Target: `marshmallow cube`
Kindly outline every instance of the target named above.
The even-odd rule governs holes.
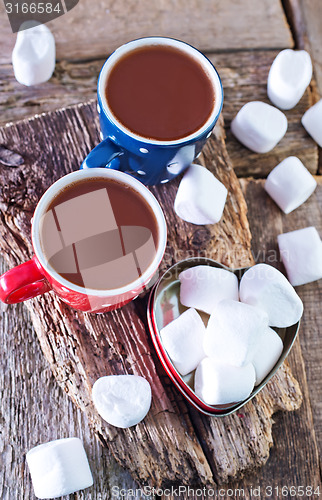
[[[309,227],[278,235],[278,243],[280,252],[290,283],[294,286],[302,285],[308,283],[318,280],[322,278],[322,243],[319,235],[315,227]]]
[[[222,216],[227,196],[227,189],[211,172],[201,165],[195,164],[191,164],[185,173],[180,183],[175,200],[174,205],[175,212],[181,219],[194,224],[211,224],[219,222]]]
[[[272,329],[268,327],[265,332],[263,336],[262,335],[259,341],[259,344],[253,356],[252,363],[255,369],[256,377],[255,385],[259,385],[273,368],[279,359],[282,353],[283,349],[283,343],[281,339],[277,333]]]
[[[301,122],[304,127],[318,145],[322,148],[322,99],[321,99],[306,111],[302,117]]]
[[[227,299],[238,301],[238,280],[235,274],[226,270],[206,265],[200,265],[189,268],[179,274],[179,279],[181,284],[180,289],[180,302],[187,307],[192,307],[211,314],[218,302]]]
[[[273,149],[286,133],[287,127],[287,118],[281,111],[266,103],[258,101],[252,101],[244,105],[233,120],[231,124],[231,131],[240,142],[251,150],[258,153],[265,153]]]
[[[150,384],[146,379],[140,376],[132,375],[112,375],[99,378],[94,384],[92,390],[92,398],[95,406],[99,414],[105,421],[114,426],[120,428],[127,428],[136,425],[144,419],[150,409],[152,396]]]
[[[292,156],[285,159],[274,168],[269,174],[265,183],[265,189],[267,192],[280,208],[287,214],[297,208],[309,198],[314,191],[317,185],[317,183],[314,178],[305,167],[301,161],[296,157]]]
[[[291,109],[299,102],[311,80],[312,76],[312,63],[309,53],[304,50],[299,50],[285,49],[278,54],[274,60],[270,69],[268,77],[267,90],[268,97],[274,105],[284,110]]]
[[[42,499],[61,497],[89,487],[93,485],[93,480],[91,472],[83,445],[80,439],[76,438],[68,438],[53,441],[34,447],[27,453],[26,458],[29,468],[36,497]]]
[[[40,24],[18,32],[15,46],[12,55],[12,61],[15,77],[19,83],[26,86],[30,86],[39,84],[45,82],[51,78],[55,68],[55,40],[49,28],[43,24]]]
[[[205,356],[202,345],[205,333],[205,326],[200,316],[196,310],[192,308],[187,310],[170,323],[160,330],[160,334],[162,342],[177,371],[183,376],[194,370],[200,362]]]
[[[252,364],[250,363],[242,367],[238,367],[223,363],[219,363],[212,359],[207,357],[198,365],[195,375],[195,392],[206,404],[213,405],[219,405],[232,403],[241,401],[249,397],[254,387],[255,381],[255,370]]]
[[[265,311],[253,306],[232,300],[223,300],[217,304],[209,319],[203,344],[204,350],[207,356],[211,357],[214,362],[229,364],[236,366],[242,366],[251,362],[260,338],[268,327],[268,317]]]
[[[270,265],[264,264],[256,264],[245,272],[240,282],[239,295],[242,302],[258,307],[266,311],[269,317],[269,326],[281,327],[281,328],[290,326],[299,321],[303,313],[303,304],[301,300],[290,283],[282,273]]]

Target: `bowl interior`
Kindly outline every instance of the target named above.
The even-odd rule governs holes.
[[[193,384],[194,372],[182,377],[177,371],[162,344],[160,333],[161,329],[184,312],[187,308],[181,304],[179,299],[180,293],[180,287],[179,274],[185,269],[199,265],[208,265],[214,267],[225,269],[236,274],[239,280],[248,268],[242,268],[233,270],[211,259],[200,257],[198,258],[191,258],[180,262],[171,267],[160,279],[151,293],[148,311],[148,318],[153,342],[164,367],[170,377],[177,387],[190,402],[200,411],[207,414],[217,416],[224,416],[233,412],[239,409],[259,392],[276,372],[281,365],[288,354],[296,337],[299,327],[299,322],[287,328],[274,328],[283,342],[283,351],[278,361],[262,382],[254,388],[249,397],[245,400],[224,405],[220,405],[212,406],[205,403],[197,396],[193,390]],[[210,315],[199,311],[206,325]]]

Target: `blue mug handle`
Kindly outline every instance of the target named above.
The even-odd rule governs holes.
[[[121,170],[121,158],[124,154],[124,152],[108,138],[97,145],[87,156],[81,164],[80,169],[100,167],[104,167],[109,168],[116,170]]]

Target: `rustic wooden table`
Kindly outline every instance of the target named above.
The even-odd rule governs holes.
[[[231,0],[163,0],[152,7],[148,0],[114,2],[105,0],[95,3],[88,0],[82,0],[69,14],[49,23],[57,42],[57,63],[55,73],[49,83],[26,89],[15,81],[10,63],[11,51],[15,41],[2,5],[0,5],[0,125],[94,98],[98,72],[107,54],[123,42],[136,37],[154,34],[176,37],[191,43],[208,54],[219,70],[225,90],[224,118],[227,131],[227,148],[246,198],[255,261],[264,261],[276,247],[276,234],[314,224],[322,236],[322,174],[321,152],[301,127],[299,120],[305,109],[322,95],[322,37],[320,30],[322,19],[322,6],[320,0],[271,0],[235,2]],[[25,467],[24,453],[35,444],[60,437],[76,435],[83,439],[96,480],[94,487],[69,498],[101,500],[120,497],[122,487],[128,499],[136,495],[130,491],[138,487],[129,474],[117,464],[107,449],[103,448],[92,433],[83,413],[75,407],[57,384],[39,346],[28,312],[24,305],[10,306],[0,305],[0,332],[2,348],[0,385],[1,407],[1,434],[0,443],[1,459],[0,496],[5,500],[34,499],[28,471]],[[321,281],[297,289],[306,306],[299,339],[289,357],[291,370],[299,382],[303,395],[303,404],[297,412],[280,412],[274,415],[273,445],[266,465],[236,482],[225,485],[221,491],[221,498],[255,498],[255,488],[261,488],[261,498],[295,498],[290,486],[314,488],[305,492],[304,498],[318,498],[312,494],[321,483],[319,462],[322,448],[322,418],[321,414],[322,372],[321,308],[322,286]],[[288,113],[289,129],[285,137],[273,152],[261,156],[253,154],[238,144],[229,132],[229,123],[242,104],[253,99],[267,100],[265,83],[270,65],[279,49],[294,47],[309,49],[314,63],[315,79],[298,106]],[[262,192],[263,179],[278,162],[290,154],[298,155],[317,178],[318,188],[310,200],[293,214],[283,217],[277,208]],[[1,261],[1,272],[7,267]],[[283,485],[290,490],[282,492]],[[299,488],[296,497],[302,496]],[[185,493],[176,496],[187,498]]]

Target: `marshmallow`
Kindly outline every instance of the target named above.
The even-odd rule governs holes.
[[[263,263],[255,265],[246,271],[241,279],[239,291],[240,299],[243,302],[261,308],[266,311],[269,317],[269,325],[277,327],[288,327],[298,322],[303,313],[303,303],[285,276],[279,271],[273,267]]]
[[[12,53],[12,61],[15,77],[19,83],[27,86],[36,85],[45,82],[51,78],[55,68],[55,41],[53,36],[47,26],[40,24],[32,27],[23,31],[18,32],[15,46]]]
[[[278,244],[283,263],[285,267],[289,281],[294,286],[302,285],[308,283],[318,280],[322,278],[322,243],[319,235],[315,227],[309,227],[278,235]]]
[[[209,318],[203,345],[205,353],[215,361],[220,363],[229,364],[236,366],[243,366],[250,362],[257,347],[260,338],[268,326],[268,315],[262,310],[250,305],[228,299],[219,302]]]
[[[250,395],[254,387],[255,381],[255,370],[252,364],[250,363],[242,367],[238,367],[223,363],[219,363],[211,358],[206,358],[198,365],[195,375],[195,392],[206,404],[213,405],[220,405],[242,401]]]
[[[238,280],[235,274],[226,270],[206,265],[198,265],[200,266],[191,267],[180,273],[179,278],[181,284],[180,289],[180,302],[187,307],[192,307],[203,311],[209,314],[211,314],[217,303],[225,299],[230,299],[238,301]]]
[[[317,183],[314,178],[305,167],[301,161],[296,157],[292,156],[285,159],[274,168],[269,174],[265,183],[265,189],[267,192],[280,208],[287,214],[297,208],[309,198],[317,186]]]
[[[97,411],[104,420],[115,427],[126,428],[136,425],[144,419],[150,409],[152,396],[149,382],[144,377],[133,375],[111,375],[99,378],[94,384],[92,390],[92,398]]]
[[[322,148],[322,99],[321,99],[306,111],[302,117],[301,122],[304,127],[318,145]]]
[[[260,384],[273,368],[278,361],[282,353],[283,349],[283,343],[281,339],[277,333],[272,329],[268,327],[260,338],[258,346],[253,356],[252,363],[255,369],[256,377],[255,385]]]
[[[309,53],[304,50],[299,50],[285,49],[278,54],[274,60],[270,69],[268,77],[267,90],[268,97],[274,105],[284,110],[291,109],[299,102],[311,80],[312,76],[312,63]]]
[[[163,345],[176,369],[183,376],[195,369],[199,363],[205,356],[202,345],[205,333],[205,326],[200,316],[195,309],[192,308],[187,310],[177,318],[161,329],[160,334]]]
[[[26,458],[29,468],[36,497],[42,499],[61,497],[89,487],[93,485],[93,479],[84,448],[80,439],[76,438],[69,438],[56,440],[34,447],[27,453]]]
[[[211,224],[216,223],[221,219],[227,196],[227,189],[211,172],[204,167],[196,164],[191,164],[185,173],[180,183],[175,200],[174,205],[175,212],[181,219],[194,224]]]
[[[233,120],[231,124],[231,131],[240,142],[251,150],[258,153],[265,153],[273,149],[286,133],[287,127],[287,118],[281,111],[270,105],[259,101],[252,101],[244,105]]]
[[[182,377],[183,381],[193,390],[194,390],[194,383],[195,371],[193,371]]]

